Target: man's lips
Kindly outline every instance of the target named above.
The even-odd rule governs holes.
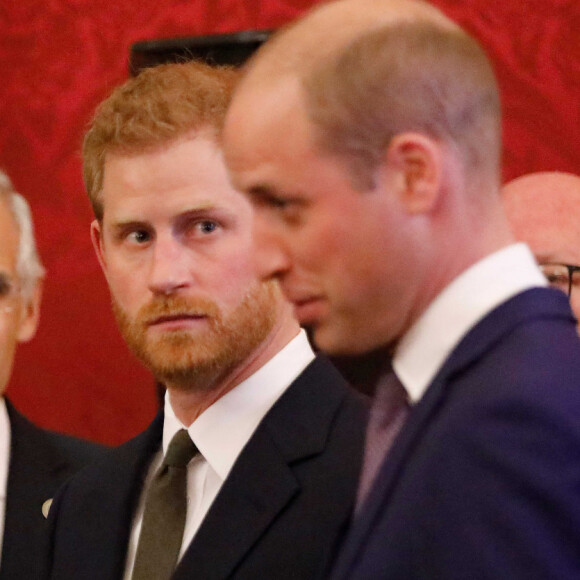
[[[203,314],[177,313],[178,314],[163,315],[147,321],[147,326],[151,327],[160,326],[177,326],[201,320],[206,319],[207,315]]]
[[[312,324],[317,322],[320,318],[322,314],[324,302],[321,296],[307,296],[309,297],[291,298],[290,299],[294,306],[294,312],[300,323],[305,324]]]

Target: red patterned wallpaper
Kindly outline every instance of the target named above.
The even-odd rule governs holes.
[[[28,196],[34,211],[41,254],[48,270],[40,331],[32,343],[21,347],[8,395],[36,423],[112,444],[123,441],[143,428],[156,410],[152,378],[130,356],[118,334],[109,307],[108,293],[89,242],[88,230],[91,214],[81,181],[79,150],[84,128],[96,104],[117,84],[126,79],[129,47],[136,40],[278,27],[306,10],[315,0],[138,0],[127,0],[117,3],[106,0],[4,0],[0,6],[0,61],[2,65],[0,88],[0,165],[9,173],[19,191]],[[479,38],[495,62],[503,94],[505,115],[505,179],[536,170],[556,169],[580,173],[580,5],[577,0],[505,0],[502,4],[485,0],[433,0],[439,6]]]

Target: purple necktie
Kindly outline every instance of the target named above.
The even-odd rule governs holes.
[[[363,465],[357,494],[356,511],[359,511],[371,488],[378,472],[409,412],[408,396],[402,384],[392,369],[379,379],[371,409],[367,429]]]

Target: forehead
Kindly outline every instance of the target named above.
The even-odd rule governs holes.
[[[239,143],[248,141],[256,132],[260,134],[271,131],[276,128],[284,129],[293,124],[294,120],[301,117],[304,112],[303,101],[303,91],[299,78],[293,75],[282,75],[272,79],[268,79],[255,73],[249,75],[240,85],[233,98],[227,113],[223,132],[224,138],[224,148],[227,158],[231,149]]]
[[[528,243],[537,258],[543,261],[561,261],[574,264],[580,264],[580,191],[563,191],[558,189],[556,184],[546,182],[539,188],[530,183],[525,188],[508,190],[505,205],[508,217],[517,238]]]
[[[4,195],[0,195],[0,271],[6,271],[12,274],[15,270],[17,258],[19,235],[18,227],[8,203],[7,199]]]
[[[233,180],[236,186],[245,191],[258,184],[281,176],[281,170],[299,167],[306,171],[307,167],[303,162],[315,158],[318,154],[313,138],[314,128],[307,117],[301,88],[298,79],[288,77],[271,84],[267,83],[249,84],[242,86],[233,101],[227,116],[224,131],[224,146],[225,158]],[[296,171],[292,174],[297,177]]]
[[[132,155],[110,154],[106,157],[103,187],[103,198],[106,222],[107,216],[121,217],[122,213],[141,213],[153,211],[168,214],[188,210],[192,206],[218,206],[242,211],[246,201],[231,185],[225,166],[221,150],[212,137],[196,136],[181,139],[146,152]]]

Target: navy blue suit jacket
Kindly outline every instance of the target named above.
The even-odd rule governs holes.
[[[266,415],[242,451],[174,574],[174,580],[197,578],[205,580],[307,580],[322,576],[334,546],[349,520],[356,491],[364,441],[367,403],[350,389],[328,361],[317,357],[293,383]],[[146,432],[112,452],[107,459],[81,472],[63,488],[53,503],[50,514],[52,533],[52,562],[50,578],[54,580],[117,580],[122,579],[134,511],[151,458],[161,445],[163,417],[161,413]]]
[[[367,500],[341,548],[331,576],[334,580],[541,580],[580,579],[580,341],[567,300],[562,293],[548,289],[533,289],[514,297],[489,314],[468,333],[448,359],[421,400],[412,411],[382,467]]]
[[[17,412],[8,400],[6,401],[11,431],[11,443],[7,489],[5,521],[0,568],[0,580],[36,580],[41,577],[42,566],[45,555],[48,527],[46,519],[42,512],[42,506],[46,500],[52,499],[60,485],[75,472],[104,453],[104,448],[94,443],[38,428]]]

